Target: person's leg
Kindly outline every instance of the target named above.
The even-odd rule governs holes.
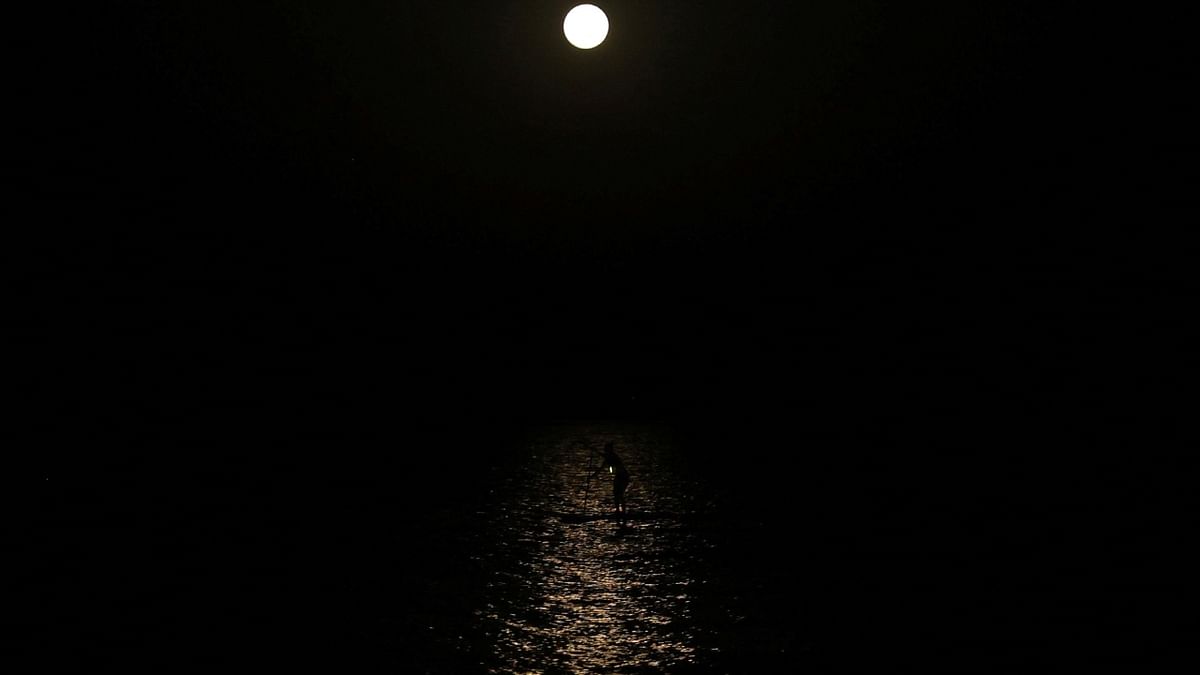
[[[617,480],[614,484],[614,499],[615,505],[618,511],[624,511],[624,494],[628,485],[628,481]]]

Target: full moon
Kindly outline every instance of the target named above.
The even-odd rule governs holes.
[[[580,49],[591,49],[603,42],[607,35],[609,28],[609,22],[605,13],[595,5],[583,4],[575,7],[567,13],[563,23],[563,31],[568,41],[574,46]]]

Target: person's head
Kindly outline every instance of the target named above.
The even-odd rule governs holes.
[[[604,452],[607,456],[614,453],[614,445],[612,441],[610,441],[605,444],[604,448]]]

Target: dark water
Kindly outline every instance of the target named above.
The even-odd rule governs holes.
[[[786,583],[772,583],[772,575],[791,574],[800,568],[769,550],[752,551],[737,544],[764,539],[764,525],[729,509],[725,493],[713,482],[708,466],[696,462],[682,439],[663,425],[573,424],[541,428],[515,439],[502,458],[475,477],[474,498],[440,506],[435,517],[417,525],[420,544],[436,550],[431,568],[413,572],[396,592],[416,598],[421,611],[393,616],[403,626],[386,643],[412,667],[429,671],[528,672],[699,672],[736,671],[754,664],[792,665],[807,647],[800,626],[803,608],[782,607],[793,594]],[[625,520],[611,517],[612,481],[607,474],[589,478],[600,462],[596,453],[611,440],[632,475]]]
[[[34,580],[41,672],[190,672],[245,668],[318,668],[350,672],[521,673],[616,672],[857,672],[902,667],[952,673],[1078,663],[1094,658],[1101,643],[1111,661],[1136,664],[1163,646],[1136,630],[1149,620],[1152,603],[1166,593],[1150,543],[1153,533],[1122,519],[1120,502],[1075,491],[1056,501],[1013,490],[990,495],[980,480],[949,490],[896,463],[875,466],[781,461],[769,466],[741,460],[756,442],[751,434],[726,439],[724,452],[699,451],[695,439],[663,425],[570,424],[502,434],[428,434],[408,444],[380,443],[369,452],[315,455],[304,461],[287,452],[271,463],[204,452],[84,475],[47,476],[32,549],[17,551],[18,580]],[[605,441],[612,441],[632,473],[626,522],[605,518],[611,495],[608,477],[587,478]],[[780,453],[804,444],[778,437]]]
[[[114,668],[174,672],[209,668],[318,666],[364,672],[678,672],[727,670],[730,663],[789,663],[806,645],[795,610],[779,610],[788,596],[787,585],[770,580],[785,567],[775,552],[738,547],[738,542],[761,539],[761,524],[730,515],[705,466],[699,466],[669,429],[650,425],[564,425],[494,439],[424,438],[422,455],[399,449],[356,468],[355,454],[306,466],[282,459],[271,473],[262,464],[224,456],[221,470],[204,473],[177,456],[168,463],[76,476],[49,476],[40,516],[35,563],[46,584],[39,586],[45,673]],[[627,521],[610,519],[611,478],[587,478],[605,441],[613,441],[631,472]]]

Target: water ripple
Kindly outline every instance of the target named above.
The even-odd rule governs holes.
[[[679,459],[667,435],[652,429],[577,428],[557,428],[529,441],[527,459],[496,493],[497,504],[483,536],[486,564],[491,568],[486,601],[477,613],[483,633],[495,639],[488,665],[491,672],[638,672],[676,668],[696,664],[708,636],[691,614],[695,590],[707,581],[703,553],[710,547],[699,530],[688,523],[695,514],[696,489],[677,470]],[[632,517],[624,523],[603,517],[610,507],[611,483],[600,477],[589,481],[588,470],[596,466],[595,453],[611,440],[634,476],[626,498]]]

